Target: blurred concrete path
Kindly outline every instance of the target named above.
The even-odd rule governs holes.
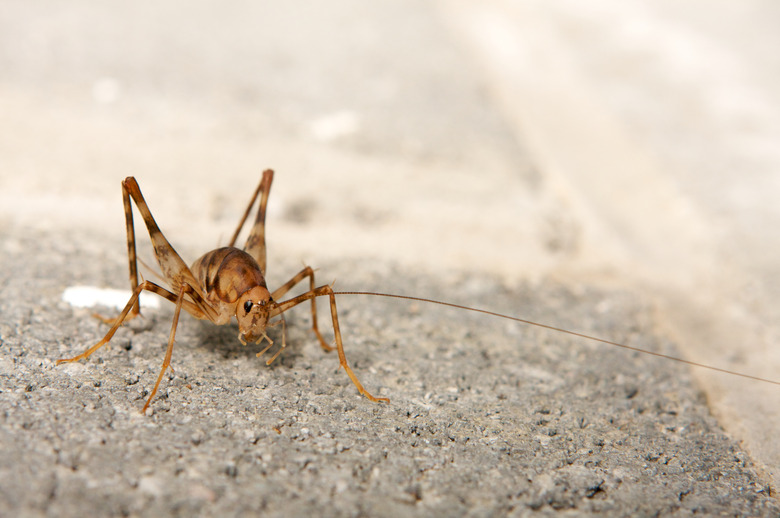
[[[655,294],[688,357],[777,380],[780,369],[780,204],[780,57],[770,49],[780,48],[779,8],[771,2],[686,2],[603,1],[583,3],[564,1],[493,2],[477,6],[465,1],[445,10],[483,66],[493,90],[539,165],[576,202],[587,238],[579,267],[608,268],[622,279]],[[776,478],[780,472],[780,447],[775,439],[780,423],[780,392],[777,387],[747,383],[697,369],[721,422],[763,460]]]

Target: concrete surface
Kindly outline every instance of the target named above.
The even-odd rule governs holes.
[[[603,131],[586,131],[564,117],[558,133],[546,128],[542,92],[556,76],[539,72],[540,90],[518,82],[525,62],[496,68],[501,53],[488,55],[472,30],[485,20],[465,4],[404,2],[265,5],[247,2],[216,8],[207,3],[61,4],[5,1],[0,18],[0,147],[0,265],[0,373],[3,426],[0,432],[0,514],[50,515],[317,515],[672,514],[778,515],[771,441],[775,414],[767,412],[759,428],[742,416],[717,423],[707,403],[727,399],[717,388],[705,395],[682,366],[488,318],[422,305],[343,296],[339,303],[348,357],[367,388],[392,400],[388,406],[361,400],[332,355],[324,354],[311,338],[306,310],[291,312],[289,348],[270,369],[235,340],[235,331],[183,318],[174,353],[175,375],[167,375],[150,417],[138,413],[158,371],[172,313],[166,305],[121,330],[110,346],[82,364],[54,367],[53,359],[79,352],[100,338],[103,325],[60,300],[64,289],[74,285],[125,287],[127,279],[119,180],[135,174],[164,233],[188,260],[228,238],[264,167],[277,169],[269,213],[269,278],[272,286],[283,282],[305,262],[317,268],[322,283],[337,279],[337,288],[405,293],[478,306],[671,353],[705,339],[724,346],[720,315],[692,295],[698,287],[690,272],[738,274],[752,286],[773,275],[750,270],[745,240],[741,263],[721,254],[730,234],[714,233],[693,188],[678,196],[668,172],[648,167],[648,161],[672,160],[636,135],[620,104],[594,104],[587,88],[579,100],[554,89],[572,114],[596,114]],[[577,134],[595,151],[619,143],[613,158],[643,156],[631,172],[650,183],[634,206],[674,201],[662,226],[643,228],[644,218],[618,212],[596,179],[578,181],[589,169],[571,172]],[[565,2],[533,6],[523,17],[496,1],[485,7],[515,29],[482,31],[483,36],[530,34],[520,21],[542,20],[555,31],[548,62],[558,66],[597,16],[565,17]],[[762,325],[771,320],[768,287],[746,306],[739,297],[728,308],[730,333],[743,330],[748,307]],[[720,375],[721,383],[771,404],[778,391]],[[672,269],[676,256],[654,253],[653,237],[674,226],[681,270]],[[749,348],[725,358],[720,366],[750,369],[755,351]],[[773,327],[754,327],[744,342],[772,343]],[[609,75],[585,76],[569,65],[563,74],[591,86]],[[734,285],[723,283],[713,304],[734,293]],[[606,55],[586,48],[573,62]],[[663,291],[648,287],[673,271]],[[521,86],[529,101],[513,105]],[[690,256],[685,252],[703,244],[712,248]]]
[[[584,243],[574,266],[582,273],[606,268],[623,284],[651,296],[664,315],[663,322],[690,358],[774,379],[780,370],[778,281],[780,277],[780,244],[777,239],[780,159],[780,62],[771,50],[780,44],[775,26],[780,13],[774,3],[604,1],[583,3],[564,1],[493,2],[484,6],[459,1],[447,15],[481,65],[501,108],[521,134],[536,164],[576,205]],[[704,370],[695,371],[720,422],[762,462],[777,483],[780,447],[775,439],[780,422],[780,393],[771,385],[742,384]]]
[[[369,390],[392,399],[389,404],[375,404],[361,398],[332,355],[325,355],[309,334],[307,310],[289,313],[290,347],[270,369],[235,340],[235,329],[216,327],[187,318],[181,323],[174,357],[175,375],[167,376],[150,418],[139,413],[158,371],[172,311],[161,309],[121,330],[111,346],[86,363],[55,367],[52,361],[97,340],[104,329],[82,311],[58,301],[64,279],[122,276],[122,265],[105,262],[101,253],[87,253],[39,235],[7,236],[22,250],[50,244],[32,259],[22,253],[4,254],[6,269],[0,306],[4,315],[2,377],[3,418],[0,514],[35,516],[119,515],[298,516],[303,515],[448,516],[571,512],[614,515],[695,514],[777,515],[780,509],[747,454],[725,435],[707,409],[706,400],[682,367],[511,324],[427,307],[344,297],[338,302],[350,361]],[[424,293],[453,300],[451,285],[461,286],[454,300],[584,327],[596,334],[616,334],[642,346],[669,352],[670,343],[655,338],[653,314],[629,294],[584,288],[577,291],[549,282],[511,287],[483,276],[452,278],[445,283],[406,271],[341,261],[320,266],[329,272],[345,268],[357,273],[342,288],[384,289],[392,277],[395,291]]]

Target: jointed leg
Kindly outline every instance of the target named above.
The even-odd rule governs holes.
[[[71,358],[56,360],[57,365],[64,363],[73,362],[85,359],[109,342],[115,333],[128,316],[139,297],[141,292],[145,290],[153,292],[175,303],[175,311],[166,354],[161,371],[152,392],[143,408],[142,413],[149,407],[151,401],[158,389],[164,373],[170,365],[175,334],[181,309],[185,308],[191,314],[199,318],[208,318],[203,310],[196,304],[183,298],[185,294],[193,294],[190,286],[186,285],[182,287],[177,295],[149,281],[145,281],[137,286],[125,307],[118,317],[114,321],[112,327],[99,342],[81,354]]]
[[[134,232],[134,226],[132,208],[129,196],[123,184],[122,191],[123,201],[126,223],[127,246],[129,266],[129,274],[131,286],[131,290],[135,291],[139,284],[138,279],[137,256]],[[140,305],[137,298],[128,318],[133,318],[140,314]],[[113,324],[109,319],[98,317],[106,323]]]
[[[136,181],[133,177],[128,177],[122,183],[122,193],[125,216],[129,270],[131,289],[135,292],[139,285],[136,244],[134,230],[134,225],[131,196],[135,202],[147,226],[154,248],[156,257],[161,268],[166,281],[173,286],[177,287],[187,283],[193,284],[195,281],[187,266],[171,246],[158,227],[145,201]],[[98,315],[94,315],[107,324],[112,326],[118,322],[122,322],[134,318],[140,314],[140,306],[137,296],[130,311],[115,318],[108,318]]]
[[[176,295],[165,289],[149,281],[145,281],[135,288],[128,302],[120,314],[113,322],[112,326],[103,338],[96,344],[77,356],[65,359],[58,359],[56,362],[57,366],[62,363],[73,362],[88,358],[92,354],[110,341],[115,333],[124,321],[130,317],[128,316],[132,309],[137,303],[140,293],[144,290],[150,291],[171,300],[176,301],[177,299]]]
[[[189,287],[185,285],[179,291],[179,293],[175,300],[176,304],[165,358],[160,372],[157,379],[154,387],[141,412],[143,414],[149,406],[153,398],[157,392],[165,372],[170,366],[171,362],[173,346],[175,338],[175,334],[177,327],[185,293],[187,292]]]
[[[309,278],[309,291],[315,291],[314,271],[311,267],[307,266],[286,283],[277,289],[272,294],[272,300],[277,300],[285,294],[297,284],[307,277]],[[316,301],[316,297],[311,297],[312,324],[312,328],[318,339],[322,348],[328,351],[332,351],[333,347],[326,342],[323,337],[318,328],[318,323]]]
[[[128,237],[132,232],[132,220],[129,197],[133,199],[145,223],[153,245],[156,258],[161,269],[162,275],[175,291],[186,284],[197,287],[197,281],[190,271],[187,265],[167,240],[159,228],[151,213],[136,181],[133,177],[127,177],[122,183],[123,193],[126,203],[126,213],[130,214],[130,226],[128,230]],[[133,239],[133,256],[135,256],[135,247]],[[131,268],[135,261],[131,260]]]
[[[270,316],[274,316],[283,312],[307,300],[322,296],[329,296],[334,334],[339,358],[340,366],[344,368],[346,372],[360,393],[372,401],[377,402],[389,402],[389,398],[377,398],[370,394],[361,384],[348,364],[344,350],[338,320],[335,296],[331,287],[326,285],[311,290],[294,298],[277,304],[276,308]]]
[[[270,189],[273,178],[273,171],[269,169],[264,171],[261,181],[252,197],[248,206],[228,246],[234,246],[240,232],[259,194],[262,193],[257,215],[249,236],[244,247],[244,251],[251,255],[259,264],[264,276],[266,272],[265,220],[265,218]]]

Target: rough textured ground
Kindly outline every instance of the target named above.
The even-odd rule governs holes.
[[[105,328],[86,312],[60,302],[61,291],[74,280],[124,276],[124,265],[101,262],[101,256],[41,235],[16,236],[4,228],[2,254],[0,400],[0,514],[35,516],[122,515],[268,515],[479,516],[559,513],[630,515],[778,515],[780,508],[756,473],[748,456],[721,430],[683,367],[505,321],[430,306],[377,299],[339,298],[339,307],[349,360],[368,389],[391,399],[390,404],[374,404],[359,396],[332,354],[322,353],[310,333],[308,312],[302,307],[290,313],[290,346],[270,369],[235,339],[236,326],[219,328],[186,317],[182,321],[174,354],[175,375],[167,375],[150,417],[139,413],[161,363],[172,311],[167,305],[133,322],[87,362],[54,367],[54,358],[72,355],[99,339]],[[655,350],[671,351],[673,346],[654,334],[653,314],[626,293],[542,283],[509,287],[487,277],[450,278],[446,284],[385,266],[322,265],[321,272],[352,271],[340,288],[387,289],[482,306],[614,337]]]

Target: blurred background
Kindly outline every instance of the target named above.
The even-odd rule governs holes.
[[[0,5],[0,224],[4,253],[28,253],[14,236],[33,235],[85,250],[105,250],[107,261],[125,262],[120,180],[134,174],[165,234],[188,260],[228,239],[265,167],[277,170],[269,211],[269,279],[280,284],[304,263],[328,268],[320,274],[348,284],[349,270],[339,270],[339,259],[359,260],[379,273],[386,264],[447,279],[452,271],[495,276],[507,283],[553,276],[573,285],[613,284],[657,303],[659,324],[691,359],[775,379],[780,378],[779,240],[780,152],[780,5],[764,0],[688,2],[630,0],[487,2],[338,1],[316,6],[308,2],[88,1],[4,0]],[[780,425],[779,388],[697,370],[717,417],[776,475],[780,454],[773,440]]]

